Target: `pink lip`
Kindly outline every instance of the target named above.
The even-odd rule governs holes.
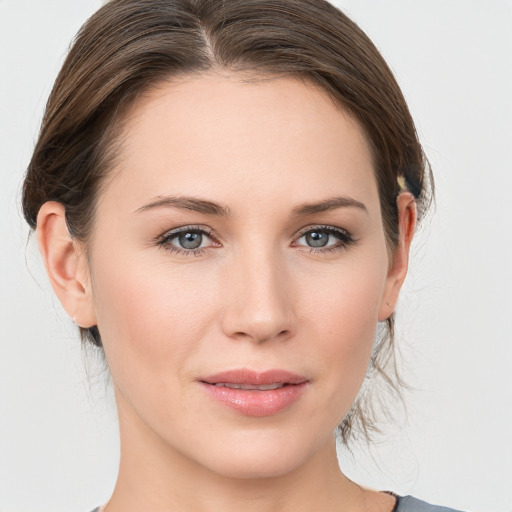
[[[263,372],[258,372],[246,369],[238,369],[219,373],[203,378],[199,382],[213,399],[243,414],[250,416],[268,416],[276,414],[288,408],[301,397],[309,382],[308,378],[283,370],[271,370]],[[281,388],[266,390],[256,390],[236,389],[215,385],[220,383],[235,384],[247,386],[266,386],[274,384],[286,384]]]

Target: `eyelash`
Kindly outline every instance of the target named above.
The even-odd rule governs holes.
[[[324,254],[337,252],[342,250],[346,250],[358,242],[356,241],[350,233],[343,229],[332,226],[324,225],[311,226],[301,231],[294,240],[293,244],[309,233],[316,232],[320,232],[335,237],[339,240],[334,244],[330,246],[317,248],[300,244],[297,246],[307,248],[309,253]],[[213,230],[200,226],[186,226],[165,233],[156,239],[157,245],[172,253],[187,256],[199,256],[204,254],[206,248],[202,247],[194,249],[187,249],[178,247],[170,242],[177,238],[180,234],[187,233],[197,233],[206,236],[216,244],[220,245],[213,235]]]

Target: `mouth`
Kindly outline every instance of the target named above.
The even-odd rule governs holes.
[[[255,391],[265,391],[279,389],[286,386],[291,385],[286,383],[277,383],[265,385],[258,385],[238,383],[216,383],[212,384],[218,387],[222,387],[232,389],[237,389]]]
[[[208,384],[219,385],[223,387],[242,386],[248,386],[251,388],[261,388],[267,386],[275,386],[294,385],[303,383],[308,381],[307,377],[285,370],[275,369],[263,371],[256,371],[244,368],[231,370],[218,373],[203,378],[201,381]]]
[[[248,416],[271,416],[286,410],[299,400],[305,391],[309,383],[309,379],[294,373],[282,370],[271,370],[263,372],[258,372],[246,369],[240,369],[220,373],[203,378],[199,382],[211,398],[222,405],[227,406],[231,409]]]

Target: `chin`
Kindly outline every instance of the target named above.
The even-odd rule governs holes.
[[[316,453],[319,451],[318,440],[307,439],[303,436],[295,436],[289,432],[257,433],[253,432],[242,436],[246,439],[227,441],[217,444],[218,449],[212,451],[212,445],[205,448],[210,452],[208,457],[206,452],[202,452],[203,465],[215,473],[224,477],[248,480],[257,479],[278,478],[294,472]],[[334,439],[334,432],[330,438]]]
[[[238,455],[232,456],[230,460],[216,460],[212,462],[209,468],[215,473],[225,478],[247,480],[257,480],[277,478],[293,473],[296,468],[300,467],[302,462],[298,456],[295,460],[274,454],[263,458],[260,453],[256,456],[242,456]]]

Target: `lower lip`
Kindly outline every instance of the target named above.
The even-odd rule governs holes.
[[[261,391],[236,389],[218,386],[202,382],[203,387],[213,399],[243,414],[250,416],[270,416],[285,410],[298,400],[304,392],[308,383],[304,382],[299,384],[291,384],[278,389]]]

